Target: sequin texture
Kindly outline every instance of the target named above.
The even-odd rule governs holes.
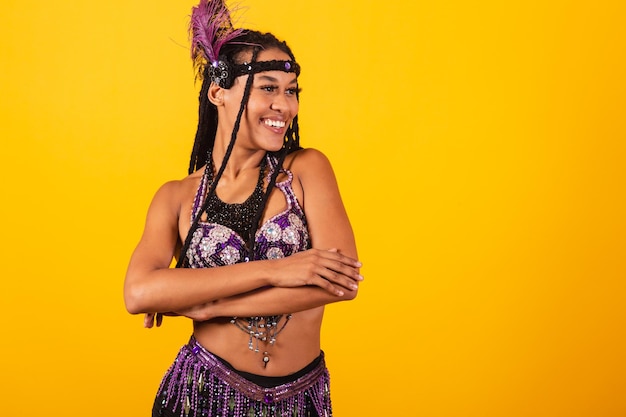
[[[245,233],[246,227],[239,223],[244,223],[249,216],[243,212],[243,219],[237,218],[242,215],[239,205],[220,202],[209,206],[207,221],[200,223],[193,235],[187,255],[190,267],[199,268],[229,265],[243,261],[247,255],[246,238],[240,234]],[[293,174],[285,169],[287,179],[275,185],[285,196],[287,208],[266,221],[256,232],[252,260],[275,259],[285,257],[310,248],[310,241],[304,213],[297,200],[292,187]],[[192,211],[192,219],[197,215],[203,203],[210,178],[206,174],[202,179],[194,200]],[[267,176],[271,176],[271,169]]]
[[[333,412],[329,388],[330,378],[322,353],[319,360],[302,374],[292,380],[273,387],[262,387],[246,379],[226,366],[215,356],[205,349],[192,337],[189,343],[182,347],[176,359],[161,382],[152,415],[172,415],[184,417],[238,417],[247,416],[262,417],[303,416],[313,415],[331,417]]]

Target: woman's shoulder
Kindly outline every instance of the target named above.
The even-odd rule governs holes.
[[[193,193],[199,183],[203,170],[199,170],[181,179],[170,180],[161,185],[156,192],[153,201],[154,203],[171,206],[179,206],[182,201],[189,198],[189,193]]]
[[[305,189],[310,192],[314,190],[322,190],[336,187],[336,181],[333,169],[327,156],[322,152],[313,148],[306,148],[294,152],[288,155],[283,166],[293,174],[294,181],[302,190],[303,193]]]
[[[328,170],[331,166],[329,159],[324,153],[317,149],[313,148],[302,148],[288,155],[285,160],[284,166],[296,175],[305,174],[311,172],[317,172],[320,170]]]

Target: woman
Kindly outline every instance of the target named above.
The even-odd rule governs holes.
[[[200,96],[199,122],[188,177],[167,183],[158,190],[149,209],[144,233],[130,260],[124,287],[126,307],[131,314],[146,313],[146,326],[159,325],[162,314],[185,316],[193,320],[193,335],[163,379],[153,409],[153,416],[271,416],[276,415],[331,416],[329,379],[320,347],[320,331],[325,304],[354,299],[361,278],[353,235],[330,163],[320,151],[299,148],[297,116],[299,67],[287,45],[269,34],[233,28],[223,1],[202,1],[192,10],[192,54],[203,80]],[[178,258],[178,269],[169,268],[173,256]]]

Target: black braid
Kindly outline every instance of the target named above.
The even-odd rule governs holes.
[[[267,189],[263,195],[261,203],[253,219],[248,246],[248,259],[253,260],[255,237],[256,232],[259,226],[260,221],[265,209],[266,204],[273,188],[274,188],[277,178],[281,170],[284,160],[287,155],[286,149],[280,152],[280,156],[275,166],[271,165],[273,170]],[[269,164],[273,164],[273,159]]]
[[[188,170],[188,175],[199,169],[206,164],[208,153],[213,147],[215,137],[217,129],[217,107],[211,103],[208,98],[208,92],[211,82],[208,66],[203,72],[202,78],[203,80],[199,96],[199,107],[198,124]]]
[[[288,154],[300,149],[301,149],[300,144],[298,116],[297,114],[294,118],[285,135],[285,142],[286,154]],[[289,55],[290,59],[295,62],[295,57],[286,43],[283,40],[282,44],[285,48],[285,52]],[[284,159],[282,157],[281,162],[278,166],[281,170]],[[299,101],[299,90],[297,90],[296,95],[297,100]]]
[[[291,153],[301,148],[299,142],[299,131],[298,116],[296,115],[292,121],[292,123],[287,130],[285,137],[286,141],[285,147],[287,151],[287,154]]]
[[[226,167],[228,161],[232,153],[240,126],[241,119],[249,98],[254,77],[252,72],[247,79],[242,99],[236,120],[234,125],[229,144],[220,167],[215,177],[212,182],[204,202],[192,224],[186,238],[179,257],[176,267],[183,267],[186,259],[186,254],[189,248],[193,234],[197,227],[202,215],[207,209],[210,202],[210,197],[215,193],[216,187]],[[259,48],[254,48],[251,61],[254,62],[259,51]],[[206,169],[211,168],[207,165]]]

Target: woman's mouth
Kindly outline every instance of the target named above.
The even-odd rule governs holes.
[[[274,128],[284,128],[286,124],[285,121],[281,120],[264,119],[263,122],[265,125]]]

